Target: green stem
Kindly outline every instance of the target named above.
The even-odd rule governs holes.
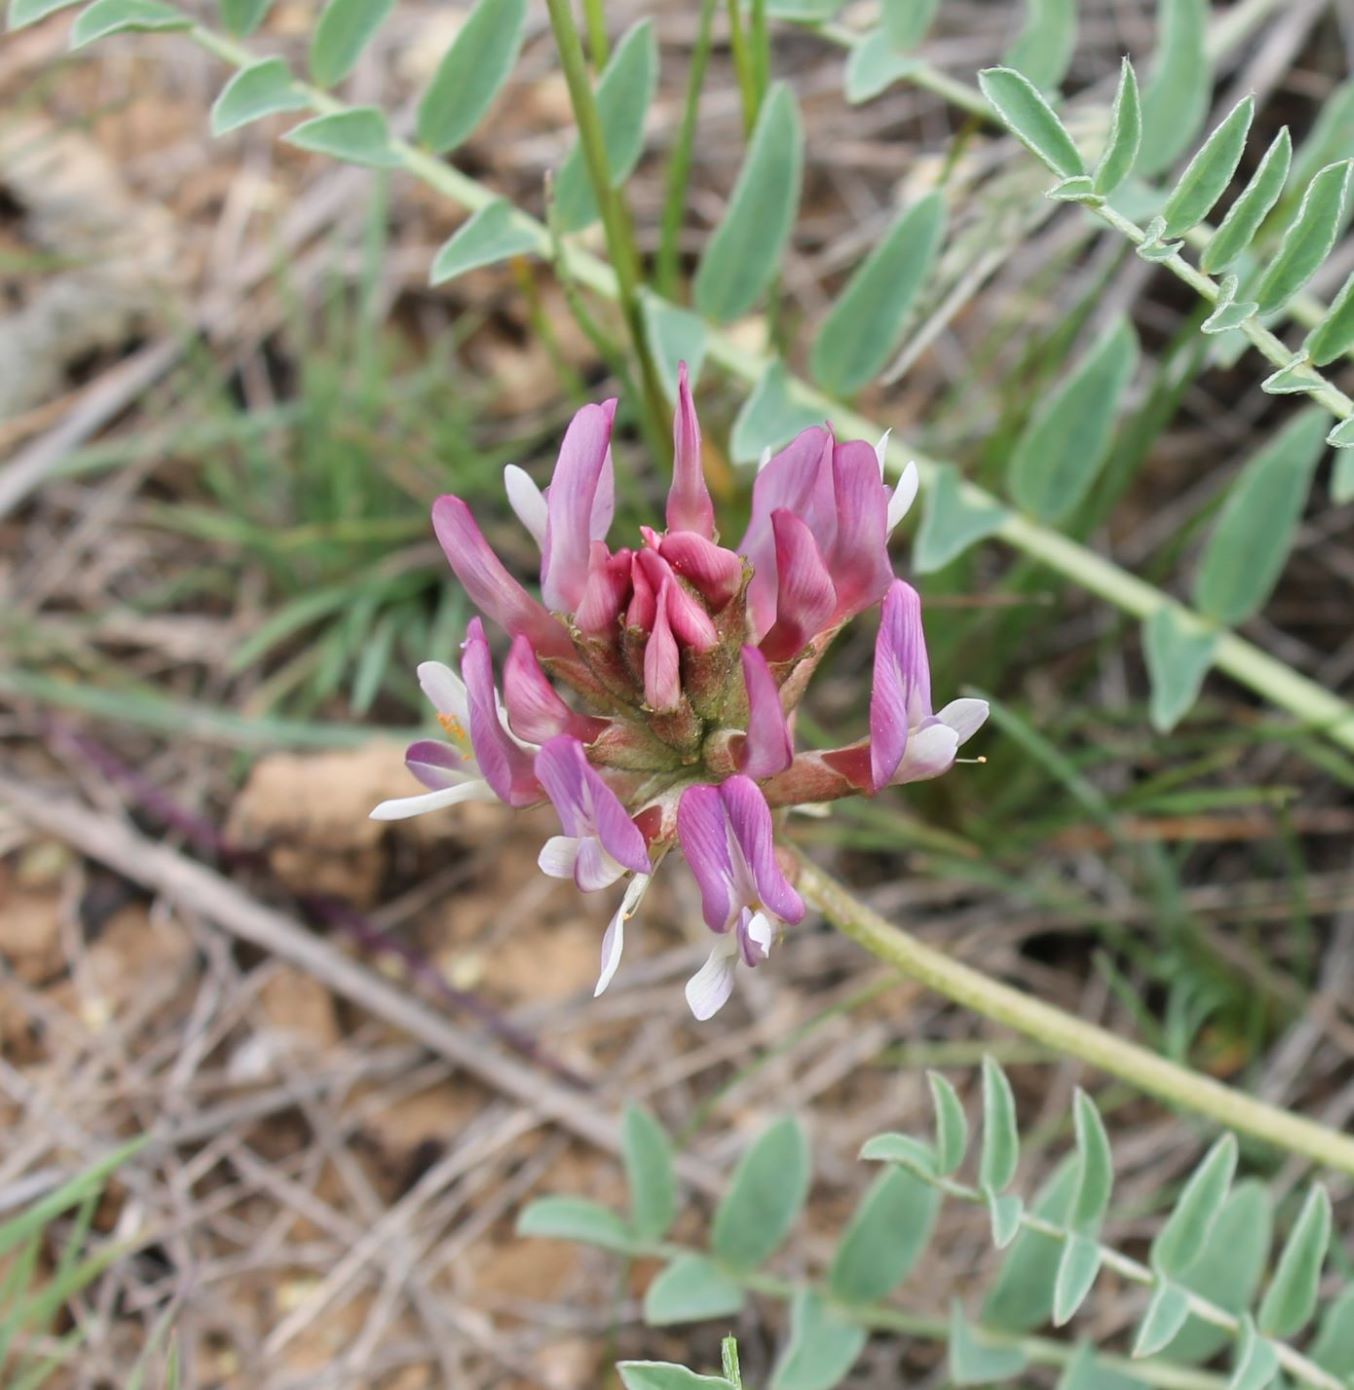
[[[669,160],[660,229],[660,239],[655,268],[655,287],[660,295],[670,299],[674,298],[679,284],[680,238],[692,162],[699,105],[712,46],[713,21],[719,0],[702,0],[697,35],[691,54],[682,118]]]
[[[609,56],[609,43],[606,26],[603,0],[583,0],[583,4],[591,61],[594,70],[599,72],[604,68]]]
[[[742,22],[741,11],[741,0],[726,0],[730,31],[730,44],[740,93],[745,137],[750,137],[756,124],[758,105],[757,83],[754,63]]]
[[[932,947],[890,923],[854,896],[847,888],[801,855],[799,888],[827,920],[882,961],[964,1007],[1056,1050],[1122,1079],[1147,1094],[1210,1119],[1240,1134],[1349,1174],[1354,1174],[1354,1138],[1246,1095],[998,981]]]
[[[600,214],[617,288],[616,298],[625,321],[640,370],[651,447],[656,447],[660,458],[670,452],[664,443],[668,408],[648,346],[640,298],[641,266],[629,217],[618,190],[612,186],[604,135],[583,51],[568,0],[547,0],[547,6],[579,133],[579,140]]]
[[[995,534],[1012,547],[1132,615],[1144,618],[1162,606],[1171,606],[1187,622],[1206,623],[1200,615],[1086,547],[1023,516],[1008,513]],[[1219,635],[1213,666],[1345,749],[1354,753],[1354,707],[1233,633]],[[391,144],[407,173],[472,213],[494,201],[497,194],[427,151],[398,139]],[[822,414],[841,434],[877,439],[883,432],[879,426],[801,381],[790,380],[792,395]],[[567,246],[564,259],[575,280],[603,298],[619,300],[623,292],[620,271],[577,246]],[[765,355],[746,349],[725,334],[711,330],[707,343],[707,358],[743,381],[756,382],[770,363]],[[255,55],[242,46],[198,25],[187,32],[196,42],[238,68],[255,61]],[[916,452],[895,435],[886,456],[895,473],[915,459],[924,484],[933,483],[941,463]],[[513,223],[535,239],[537,253],[549,259],[553,252],[548,231],[540,222],[517,209]],[[965,483],[961,491],[970,504],[991,507],[997,499],[976,485]],[[316,111],[331,112],[344,108],[325,93],[303,87]]]

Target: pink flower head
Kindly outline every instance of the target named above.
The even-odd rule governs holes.
[[[651,865],[644,837],[611,788],[588,761],[581,742],[567,735],[559,735],[543,745],[535,757],[535,772],[559,816],[565,834],[552,837],[541,851],[540,868],[551,877],[572,877],[582,891],[594,891],[611,885],[628,870],[643,875]]]
[[[667,500],[666,517],[669,530],[691,532],[706,540],[714,538],[714,508],[704,476],[701,452],[701,435],[689,383],[686,362],[681,362],[678,374],[678,401],[674,419],[674,477]]]
[[[723,938],[687,988],[687,999],[697,1019],[707,1019],[725,1003],[732,989],[734,968],[739,958],[752,967],[766,958],[778,923],[801,921],[805,911],[803,901],[786,879],[776,859],[771,812],[757,784],[740,773],[715,786],[696,785],[683,792],[677,814],[677,836],[701,892],[703,916],[708,926]]]
[[[499,799],[515,807],[552,801],[562,828],[540,851],[540,869],[593,892],[631,876],[603,939],[597,992],[607,987],[620,962],[625,931],[667,850],[680,844],[700,890],[703,918],[716,937],[709,958],[685,988],[695,1016],[709,1018],[729,998],[737,968],[764,962],[781,928],[802,919],[805,906],[777,859],[772,809],[827,801],[939,775],[987,715],[982,700],[956,700],[934,714],[918,595],[889,570],[888,535],[916,497],[918,470],[909,464],[891,491],[883,481],[885,444],[838,443],[827,428],[807,429],[769,461],[756,479],[747,534],[737,552],[718,545],[689,378],[681,367],[673,430],[675,461],[664,530],[641,525],[629,546],[612,551],[606,541],[616,507],[612,439],[616,401],[582,407],[568,426],[548,489],[515,464],[503,472],[508,501],[540,552],[540,600],[528,593],[494,553],[462,499],[445,495],[432,508],[436,534],[471,601],[510,636],[500,696],[482,619],[470,621],[458,673],[438,662],[423,663],[418,675],[445,737],[416,739],[405,756],[421,792],[380,804],[372,815],[390,820],[472,799]],[[793,716],[828,642],[845,621],[882,599],[867,738],[841,748],[794,750]]]

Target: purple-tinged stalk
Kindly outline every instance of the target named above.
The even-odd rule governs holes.
[[[891,491],[884,483],[880,447],[836,440],[826,426],[806,430],[759,469],[747,532],[736,548],[721,546],[702,466],[700,431],[685,366],[681,367],[674,425],[675,465],[663,532],[642,526],[634,548],[609,549],[616,486],[611,446],[616,402],[582,407],[566,432],[550,485],[543,492],[520,467],[504,470],[511,507],[541,551],[540,601],[506,571],[461,499],[445,495],[433,505],[434,528],[449,562],[476,607],[510,637],[500,698],[484,624],[472,618],[462,650],[460,675],[436,662],[419,667],[420,682],[447,737],[411,744],[406,762],[427,791],[378,806],[372,815],[391,820],[471,799],[497,799],[518,807],[550,801],[562,826],[541,850],[540,868],[591,893],[629,879],[603,942],[599,994],[619,967],[625,930],[668,849],[679,846],[699,885],[705,922],[716,938],[708,960],[686,986],[694,1015],[707,1019],[729,998],[738,967],[763,963],[781,932],[802,919],[805,908],[777,853],[773,809],[862,794],[942,774],[987,715],[983,701],[957,700],[933,714],[919,597],[893,574],[887,540],[915,497],[918,475],[910,466]],[[867,738],[844,748],[795,753],[793,713],[826,649],[845,624],[876,604],[881,610]]]

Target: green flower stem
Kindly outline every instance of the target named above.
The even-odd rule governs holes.
[[[640,300],[641,266],[629,215],[619,190],[612,185],[603,132],[584,53],[568,0],[547,0],[547,6],[578,130],[578,136],[601,217],[610,260],[615,272],[618,304],[624,317],[640,372],[651,446],[657,449],[660,457],[667,455],[666,435],[668,407],[648,345]]]
[[[949,1341],[950,1327],[946,1319],[918,1315],[886,1303],[848,1303],[835,1299],[825,1283],[789,1280],[765,1272],[731,1268],[715,1261],[723,1274],[749,1292],[784,1303],[792,1302],[796,1295],[807,1287],[827,1302],[838,1316],[868,1331],[890,1333],[945,1344]],[[1226,1378],[1153,1357],[1139,1361],[1095,1351],[1098,1363],[1160,1390],[1224,1390]],[[1079,1351],[1075,1343],[1031,1335],[1011,1333],[978,1323],[968,1325],[977,1339],[987,1346],[1020,1351],[1032,1362],[1059,1368],[1070,1366]],[[710,1251],[670,1242],[636,1244],[629,1253],[635,1256],[671,1261],[684,1256],[712,1260]]]
[[[609,44],[606,25],[603,0],[582,0],[588,37],[589,55],[594,69],[600,72],[607,62],[609,54]]]
[[[1207,624],[1200,615],[1086,547],[1030,519],[1010,512],[996,534],[1009,545],[1128,613],[1144,618],[1162,606],[1172,606],[1188,623]],[[1354,753],[1354,707],[1233,633],[1220,633],[1213,665],[1309,727]],[[405,171],[462,208],[475,212],[497,197],[490,189],[426,150],[396,138],[391,144]],[[618,270],[574,244],[564,247],[566,268],[575,281],[604,298],[620,300],[623,285]],[[883,433],[879,426],[803,382],[791,380],[792,395],[821,413],[843,434],[874,438]],[[765,355],[746,349],[721,332],[710,331],[706,356],[738,379],[755,383],[769,363]],[[197,24],[186,33],[202,46],[236,67],[251,64],[256,56],[241,45]],[[892,439],[887,458],[895,473],[915,458],[924,483],[933,481],[940,464]],[[554,253],[547,228],[519,209],[514,215],[516,225],[531,235],[541,256],[550,259]],[[328,112],[344,109],[336,100],[312,88],[306,90],[314,110]],[[971,503],[993,505],[997,499],[974,484],[964,483],[964,494]]]
[[[801,854],[798,886],[805,897],[829,922],[885,963],[966,1008],[1029,1037],[1068,1057],[1074,1057],[1129,1083],[1142,1092],[1212,1120],[1233,1131],[1354,1176],[1354,1138],[1260,1101],[993,979],[894,926]]]

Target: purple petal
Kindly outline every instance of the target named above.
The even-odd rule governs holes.
[[[452,568],[474,605],[512,635],[526,635],[542,655],[569,655],[573,651],[565,630],[506,570],[488,544],[464,501],[452,495],[443,495],[433,504],[432,515],[435,534]]]
[[[677,829],[679,843],[700,889],[702,900],[702,914],[707,925],[716,932],[726,931],[735,907],[733,866],[729,854],[728,821],[719,790],[711,785],[695,785],[684,791],[678,806]]]
[[[760,788],[748,777],[736,774],[720,785],[719,790],[735,840],[753,876],[760,901],[782,920],[793,923],[802,919],[805,909],[802,899],[785,877],[776,859],[771,811]]]
[[[610,483],[610,438],[615,401],[600,405],[586,405],[576,413],[565,434],[547,496],[548,518],[541,573],[542,595],[546,605],[556,612],[573,612],[581,600],[588,575],[590,546],[594,528],[594,511],[601,501],[603,512]]]
[[[552,686],[537,661],[532,646],[526,638],[518,637],[513,640],[505,666],[503,684],[504,700],[512,730],[522,739],[539,744],[558,734],[567,733],[584,742],[592,742],[603,726],[603,721],[586,718],[569,707]]]
[[[835,509],[831,471],[832,435],[824,426],[806,429],[759,472],[754,485],[749,526],[737,550],[751,561],[754,570],[748,593],[754,635],[759,640],[771,628],[776,616],[776,545],[771,516],[777,509],[786,509],[801,519],[822,544],[835,537]]]
[[[671,566],[673,570],[691,583],[707,601],[713,611],[719,611],[735,596],[742,582],[742,561],[738,555],[691,531],[675,531],[666,535],[660,542],[660,554]]]
[[[650,580],[643,557],[648,552],[640,551],[632,554],[630,575],[632,594],[626,615],[626,625],[647,632],[651,631],[657,618],[658,598],[658,586]]]
[[[703,472],[700,431],[689,383],[686,362],[679,363],[678,400],[674,420],[674,475],[666,506],[666,518],[669,531],[687,531],[709,540],[714,536],[714,509]]]
[[[669,619],[669,599],[672,581],[666,581],[660,594],[656,608],[656,616],[644,649],[644,691],[646,704],[656,712],[669,712],[677,708],[681,697],[680,665],[678,648]]]
[[[512,806],[530,805],[541,799],[541,787],[534,773],[532,755],[518,745],[503,726],[498,713],[491,651],[480,620],[476,618],[469,624],[461,664],[469,701],[470,737],[476,760],[486,780],[499,797]]]
[[[915,590],[903,581],[896,579],[885,594],[876,644],[874,672],[870,704],[871,776],[875,791],[890,783],[906,750],[911,729],[930,714],[930,692],[929,669],[923,635],[920,600]]]
[[[562,734],[545,743],[535,757],[536,774],[559,815],[565,834],[585,839],[579,857],[581,866],[588,840],[593,838],[617,863],[636,872],[648,872],[649,860],[644,837],[608,785],[588,762],[581,742]],[[576,869],[576,879],[584,871],[591,877],[594,871],[591,866],[585,871]]]
[[[471,773],[463,756],[448,744],[434,740],[417,740],[407,747],[405,758],[407,768],[422,784],[433,791],[463,782]]]
[[[874,448],[860,440],[836,446],[833,458],[834,497],[837,523],[834,544],[823,547],[834,579],[838,601],[834,621],[846,620],[873,604],[883,595],[893,578],[887,547],[889,492],[881,480]]]
[[[772,776],[786,769],[793,760],[793,744],[777,686],[762,652],[750,645],[742,648],[742,669],[749,707],[747,732],[741,759],[741,771],[749,777],[759,779]]]
[[[590,552],[588,574],[581,599],[575,613],[575,621],[582,632],[596,636],[613,628],[629,593],[632,552],[624,548],[612,556],[603,542],[593,541]]]
[[[802,520],[786,509],[778,509],[772,517],[776,554],[777,575],[776,620],[763,639],[762,648],[769,660],[782,661],[796,655],[827,626],[837,604],[835,584],[812,533]]]

